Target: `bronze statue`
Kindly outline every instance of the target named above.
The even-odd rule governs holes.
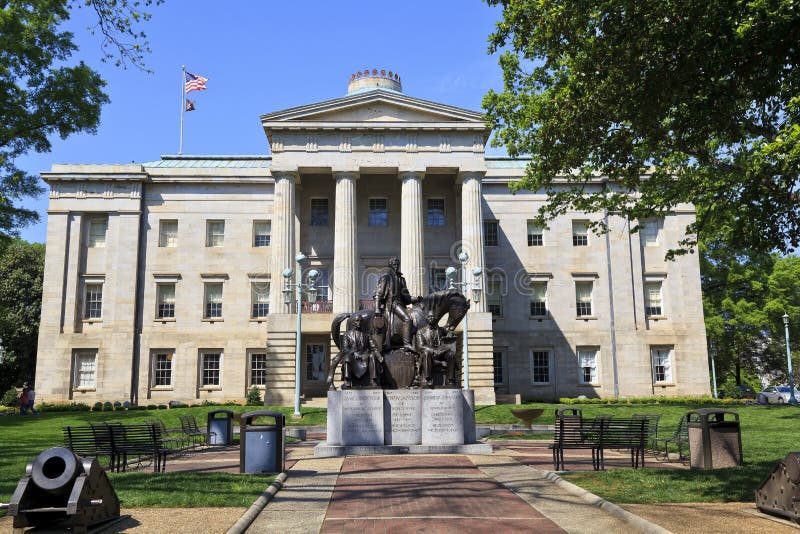
[[[439,326],[434,313],[429,311],[427,315],[427,325],[417,330],[416,337],[417,347],[419,354],[417,382],[419,386],[433,387],[434,365],[442,365],[445,369],[445,386],[458,386],[455,374],[456,368],[455,351],[451,348],[454,340],[445,329]]]
[[[454,288],[435,292],[422,297],[412,298],[407,288],[404,277],[399,271],[400,262],[395,256],[388,260],[389,268],[381,275],[374,297],[375,309],[338,314],[331,323],[331,336],[339,351],[332,360],[327,378],[328,389],[335,390],[334,379],[337,367],[342,362],[343,388],[378,386],[396,388],[427,385],[432,383],[435,366],[446,367],[445,385],[458,386],[456,359],[453,347],[455,329],[465,315],[470,306],[468,299]],[[443,328],[438,324],[447,314],[447,325]],[[341,332],[342,323],[345,323],[345,334]]]
[[[391,257],[388,261],[388,267],[378,280],[374,297],[376,312],[385,316],[390,333],[393,329],[395,319],[401,321],[403,348],[410,351],[414,351],[412,343],[412,319],[409,315],[406,306],[410,304],[415,304],[421,301],[422,297],[412,298],[408,290],[405,279],[399,270],[400,262],[397,257]]]

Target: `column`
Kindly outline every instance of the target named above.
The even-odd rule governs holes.
[[[462,180],[462,247],[468,254],[467,270],[468,282],[473,283],[472,271],[474,267],[479,267],[485,270],[485,263],[483,233],[482,202],[482,187],[481,183],[484,172],[474,171],[459,173]],[[484,291],[479,303],[472,303],[470,312],[486,312],[486,292]],[[486,275],[481,277],[481,284],[484,290],[486,286]],[[469,289],[466,296],[470,298]]]
[[[272,251],[270,309],[271,313],[283,313],[287,312],[283,299],[282,289],[284,285],[283,270],[287,268],[296,269],[294,260],[295,252],[295,188],[296,174],[292,172],[273,172],[275,183],[272,219],[271,223],[272,237],[271,245]]]
[[[401,248],[400,252],[401,270],[405,277],[409,291],[413,297],[427,294],[424,248],[422,194],[422,187],[421,183],[424,177],[424,173],[420,171],[402,171],[399,176],[402,182],[401,197]]]
[[[357,311],[360,288],[357,282],[357,260],[356,181],[359,175],[355,172],[344,172],[334,171],[333,175],[335,182],[335,206],[333,288],[333,313],[339,313]]]

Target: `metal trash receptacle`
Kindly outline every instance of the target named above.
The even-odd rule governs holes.
[[[688,412],[688,434],[690,454],[690,467],[694,469],[713,469],[740,466],[743,462],[741,439],[741,431],[738,413],[717,408],[703,408]]]
[[[281,472],[284,468],[284,438],[285,416],[280,412],[265,410],[259,410],[241,414],[240,431],[240,473],[256,474]],[[274,419],[274,424],[258,423],[256,419],[267,417]]]
[[[207,413],[207,428],[209,436],[209,445],[230,445],[233,441],[233,412],[228,410],[214,410]]]

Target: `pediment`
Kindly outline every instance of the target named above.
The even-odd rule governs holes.
[[[482,113],[415,98],[391,91],[381,90],[374,90],[368,92],[350,95],[340,98],[267,114],[260,117],[264,126],[282,123],[308,122],[321,123],[355,123],[360,122],[405,123],[468,123],[485,124]]]

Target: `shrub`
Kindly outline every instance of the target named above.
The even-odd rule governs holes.
[[[79,412],[90,411],[91,407],[87,404],[83,403],[59,404],[53,404],[44,403],[37,405],[37,409],[41,411],[52,412]]]
[[[115,401],[113,404],[113,408],[114,410],[118,410],[122,407],[122,403],[119,401]]]
[[[95,411],[102,411],[103,407],[103,403],[98,401],[99,402],[94,403],[92,410]]]
[[[150,404],[146,406],[147,411],[148,410],[153,410],[158,409],[158,405],[152,404]]]
[[[164,404],[159,404],[158,406],[157,404],[157,409],[161,410],[164,409],[168,409],[168,406]]]
[[[122,403],[122,407],[126,410],[128,410],[131,408],[131,404],[129,401],[125,401]]]
[[[248,392],[246,401],[246,405],[251,406],[255,406],[262,405],[262,401],[260,391],[256,386],[252,386]]]
[[[0,401],[1,404],[8,407],[17,407],[19,404],[19,397],[16,388],[12,387],[5,392],[2,397]]]
[[[111,402],[109,401],[105,401],[103,404],[103,411],[111,411],[113,410],[113,406]]]

